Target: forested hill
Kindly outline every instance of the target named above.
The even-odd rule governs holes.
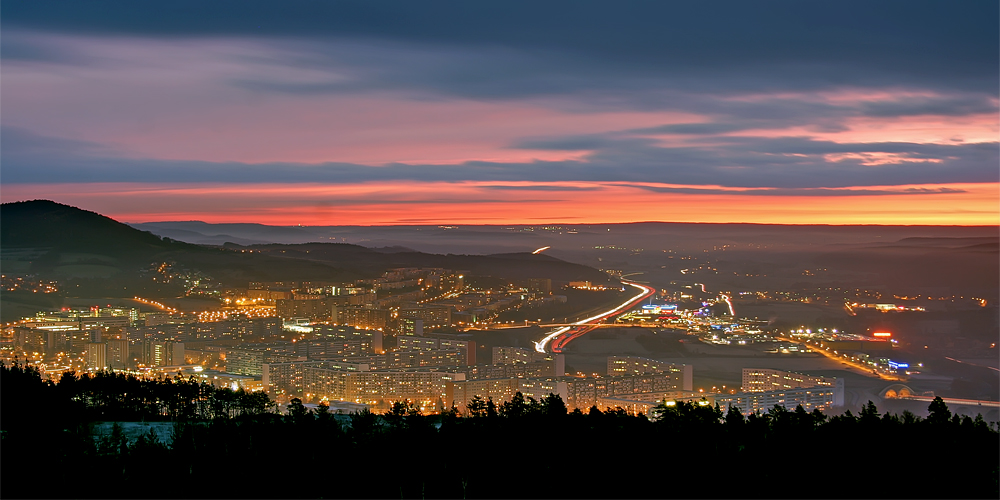
[[[5,250],[31,248],[120,256],[131,260],[170,250],[191,249],[194,245],[163,239],[149,232],[137,230],[100,214],[47,200],[20,201],[0,205],[0,244]]]

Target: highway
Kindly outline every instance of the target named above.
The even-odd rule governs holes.
[[[583,335],[597,327],[603,320],[631,309],[656,292],[654,288],[633,282],[624,280],[622,282],[639,290],[639,293],[613,309],[557,329],[551,332],[539,341],[535,342],[535,348],[537,352],[542,353],[550,352],[547,348],[551,342],[551,352],[559,353],[570,341]]]
[[[777,336],[777,340],[798,344],[809,348],[814,352],[858,370],[865,376],[886,380],[897,381],[905,381],[906,379],[898,376],[878,371],[867,365],[853,360],[845,355],[841,354],[836,351],[831,352],[829,348],[824,348],[814,343],[800,341],[795,339]]]

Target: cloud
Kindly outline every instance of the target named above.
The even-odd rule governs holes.
[[[585,191],[598,191],[603,188],[599,186],[573,186],[553,184],[539,184],[537,185],[481,185],[476,187],[480,189],[507,191],[534,191],[555,192],[566,191],[570,192]]]
[[[599,148],[578,161],[539,161],[515,163],[472,161],[456,165],[392,163],[376,166],[341,163],[303,164],[272,162],[262,164],[136,159],[95,154],[96,146],[4,127],[2,148],[3,183],[87,182],[230,183],[348,183],[399,180],[460,182],[464,181],[535,182],[648,182],[752,188],[830,188],[884,185],[999,182],[997,142],[944,145],[889,142],[847,144],[798,138],[729,137],[709,145],[662,147],[647,141],[605,139]],[[890,160],[872,165],[873,157]]]
[[[968,190],[944,187],[936,188],[871,189],[837,189],[815,188],[794,188],[790,189],[778,188],[748,189],[726,189],[690,187],[660,186],[645,184],[631,184],[620,183],[615,184],[658,193],[728,195],[769,196],[819,197],[835,197],[901,195],[940,194],[957,194],[966,193]]]
[[[862,113],[867,116],[884,117],[916,116],[923,115],[952,116],[962,116],[980,114],[996,114],[998,106],[996,97],[990,97],[982,95],[964,95],[960,96],[918,97],[906,99],[867,102],[862,104]]]
[[[828,3],[781,1],[761,5],[744,2],[647,2],[613,6],[605,2],[508,2],[503,4],[440,2],[352,2],[270,1],[208,2],[178,0],[165,4],[121,0],[80,3],[4,2],[1,15],[4,33],[26,30],[94,37],[122,37],[166,40],[231,38],[288,48],[302,57],[288,59],[289,66],[312,67],[348,62],[377,76],[368,82],[383,86],[405,84],[448,95],[482,98],[508,98],[590,91],[615,93],[606,100],[655,106],[657,87],[711,93],[773,89],[776,84],[787,88],[810,89],[908,84],[916,87],[970,91],[993,95],[1000,79],[997,18],[1000,12],[995,2],[973,2],[958,8],[941,2],[897,1]],[[262,78],[243,80],[240,84],[263,90],[310,93],[345,90],[343,82],[291,82]],[[347,42],[370,45],[354,57],[337,49]],[[645,91],[633,97],[618,93],[631,88]]]
[[[210,183],[358,183],[387,181],[498,182],[493,191],[575,191],[582,187],[528,186],[516,182],[648,182],[768,190],[811,190],[814,196],[846,196],[839,187],[998,182],[995,115],[998,110],[998,8],[995,2],[974,3],[961,9],[935,2],[820,3],[779,1],[762,6],[744,2],[611,4],[586,2],[529,4],[335,2],[177,2],[168,5],[110,1],[78,3],[2,2],[3,116],[3,183],[87,182]],[[906,134],[923,128],[957,138],[954,143]],[[604,126],[572,127],[552,116],[587,118]],[[436,109],[401,106],[415,103],[443,104]],[[911,119],[936,116],[931,127]],[[487,130],[485,138],[466,133],[468,129]],[[443,159],[439,151],[462,151]]]

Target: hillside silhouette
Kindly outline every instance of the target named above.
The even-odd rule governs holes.
[[[607,283],[608,275],[591,267],[567,262],[549,256],[520,253],[489,255],[440,255],[423,253],[404,248],[374,249],[347,243],[310,243],[290,245],[273,244],[244,246],[235,243],[213,246],[185,243],[137,229],[100,214],[46,200],[5,203],[0,208],[0,240],[4,253],[5,264],[16,263],[12,268],[56,279],[86,279],[90,288],[99,288],[102,294],[113,293],[131,296],[125,288],[135,284],[140,269],[159,262],[172,262],[181,267],[206,273],[227,286],[246,286],[249,281],[309,280],[320,281],[348,281],[360,278],[377,276],[387,269],[399,267],[435,267],[467,271],[472,274],[501,277],[510,279],[547,278],[560,282],[579,280]]]
[[[47,200],[32,200],[0,204],[0,244],[5,249],[23,249],[28,248],[91,253],[132,259],[165,251],[191,248],[193,245],[161,238],[147,231],[140,231],[97,213]]]

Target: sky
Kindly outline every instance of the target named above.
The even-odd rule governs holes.
[[[173,1],[169,2],[6,0],[0,4],[0,200],[52,199],[130,222],[186,220],[316,225],[601,223],[647,221],[830,224],[1000,225],[1000,5],[995,1],[801,1],[595,2]]]

